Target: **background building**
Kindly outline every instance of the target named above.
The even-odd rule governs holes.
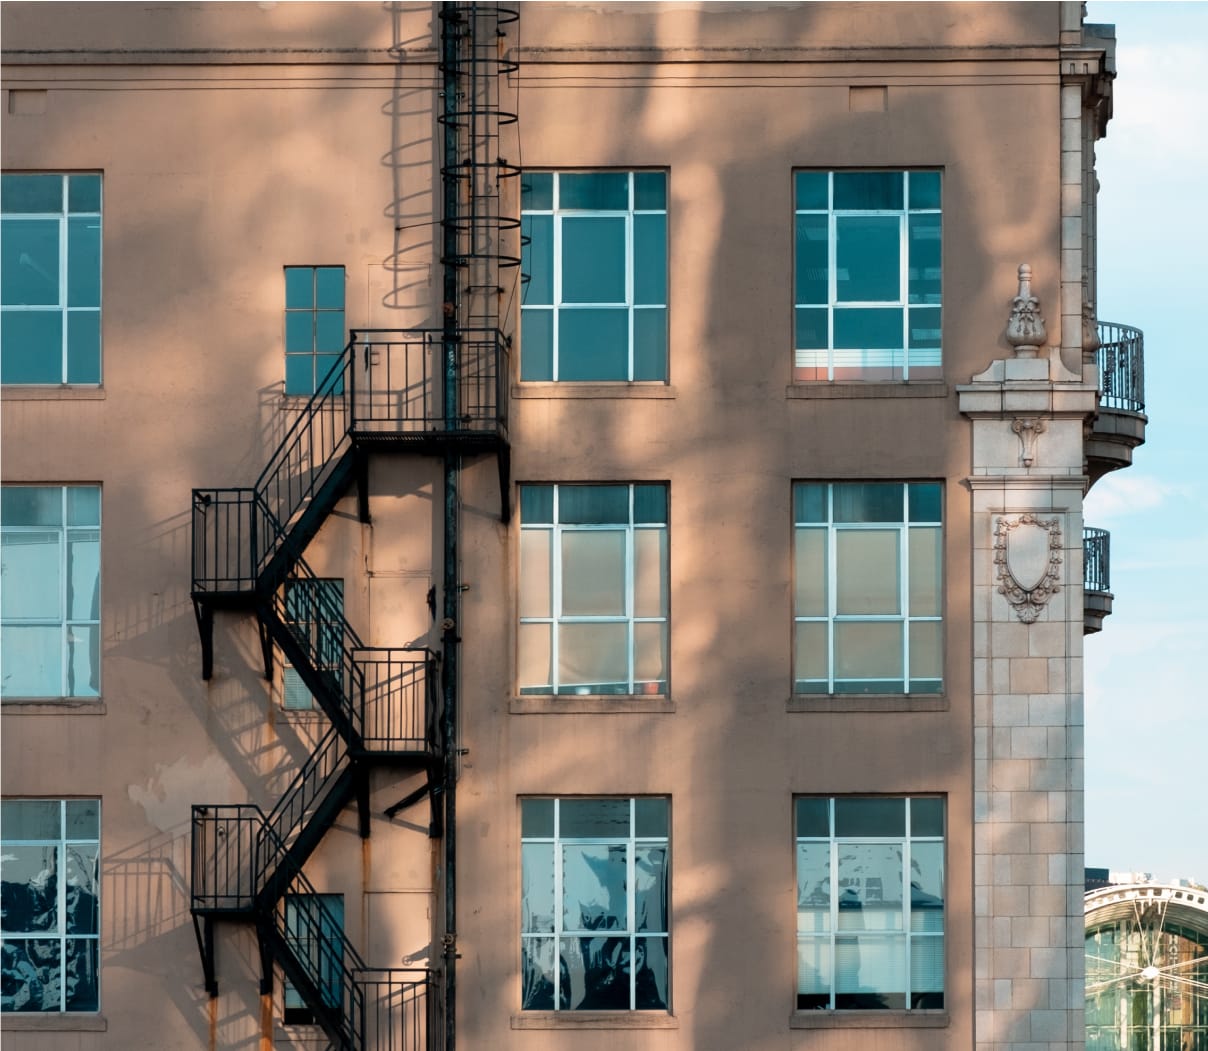
[[[1082,1045],[1082,639],[1110,609],[1105,535],[1083,537],[1082,495],[1144,439],[1140,333],[1095,320],[1094,147],[1111,114],[1111,28],[1081,25],[1079,4],[525,4],[519,13],[479,4],[11,4],[4,5],[4,1010],[5,1048],[252,1047],[558,1047],[763,1048],[930,1048],[1068,1048]]]

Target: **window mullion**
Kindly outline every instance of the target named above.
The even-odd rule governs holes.
[[[58,301],[61,328],[60,349],[60,368],[61,382],[67,383],[68,377],[69,300],[68,287],[68,226],[67,179],[64,175],[61,179],[62,184],[61,213],[58,219],[59,231],[59,248]]]
[[[553,801],[554,809],[554,823],[553,854],[554,876],[553,961],[554,1009],[559,1010],[563,1008],[560,1002],[561,994],[561,980],[560,969],[562,929],[564,910],[563,905],[562,866],[561,862],[562,848],[560,829],[560,799],[556,797]]]
[[[60,1012],[66,1011],[66,966],[67,962],[66,947],[66,868],[67,864],[65,835],[66,831],[66,800],[62,799],[58,801],[60,806],[58,840],[55,847],[56,855],[56,904],[59,947],[59,960],[58,965],[60,992]]]
[[[68,681],[69,625],[69,611],[67,603],[68,577],[69,568],[67,552],[68,490],[64,485],[60,490],[60,508],[62,524],[59,529],[58,547],[59,571],[59,590],[57,598],[58,602],[60,635],[59,656],[60,660],[59,697],[67,697]]]
[[[551,598],[550,679],[553,692],[557,694],[560,685],[559,668],[560,629],[562,621],[562,536],[564,527],[558,524],[558,487],[554,487],[555,508],[554,524],[551,530],[552,563],[551,578]]]
[[[559,176],[554,174],[554,196],[552,218],[552,258],[551,262],[552,294],[551,329],[552,337],[552,379],[557,382],[560,378],[560,348],[559,337],[562,300],[562,215],[559,208],[558,193]]]
[[[634,1009],[636,1002],[636,963],[637,959],[636,948],[636,845],[635,838],[636,816],[636,799],[631,797],[629,801],[630,813],[630,823],[626,854],[626,881],[627,885],[626,898],[626,925],[628,937],[629,965],[629,1009]]]

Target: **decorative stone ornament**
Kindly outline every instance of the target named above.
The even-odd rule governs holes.
[[[1022,623],[1035,622],[1048,601],[1060,588],[1059,580],[1063,558],[1060,521],[1057,517],[1044,519],[1029,512],[1018,515],[998,517],[995,528],[994,554],[1000,593],[1006,597]]]
[[[1047,337],[1044,320],[1039,311],[1039,299],[1031,293],[1031,266],[1025,263],[1018,268],[1019,290],[1014,300],[1006,331],[1006,340],[1014,349],[1016,356],[1020,358],[1036,358]]]
[[[1100,341],[1098,332],[1097,313],[1095,304],[1089,295],[1089,281],[1084,273],[1083,282],[1082,313],[1082,345],[1084,361],[1088,364],[1094,363],[1096,353],[1100,347]]]
[[[1019,417],[1012,420],[1012,431],[1019,437],[1021,446],[1020,457],[1020,464],[1028,468],[1032,467],[1036,459],[1035,451],[1038,436],[1045,431],[1046,427],[1044,419]]]

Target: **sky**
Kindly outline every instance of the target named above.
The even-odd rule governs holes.
[[[1118,44],[1113,117],[1096,151],[1099,182],[1098,317],[1144,331],[1147,433],[1131,467],[1100,479],[1085,500],[1085,525],[1110,529],[1113,609],[1100,634],[1085,637],[1086,747],[1086,864],[1119,871],[1148,872],[1160,880],[1189,876],[1208,885],[1208,431],[1208,318],[1208,78],[1208,2],[1123,2],[1090,0],[1087,22],[1115,24]]]

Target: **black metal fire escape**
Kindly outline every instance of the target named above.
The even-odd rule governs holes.
[[[217,995],[213,924],[220,918],[254,923],[262,960],[262,993],[270,992],[277,965],[335,1046],[350,1051],[381,1046],[407,1051],[452,1050],[456,959],[455,826],[456,819],[459,476],[464,457],[491,454],[498,460],[502,518],[509,517],[509,463],[507,424],[508,346],[500,330],[501,268],[518,266],[518,219],[504,216],[501,181],[519,173],[499,156],[499,128],[517,119],[499,107],[500,79],[516,67],[504,58],[505,30],[518,13],[494,6],[440,5],[444,295],[440,328],[353,331],[345,351],[291,426],[253,486],[193,490],[192,597],[201,636],[204,679],[213,675],[213,614],[219,609],[253,611],[259,623],[265,676],[271,678],[276,646],[310,691],[331,724],[277,804],[267,813],[254,804],[193,806],[191,907],[208,992]],[[368,469],[372,452],[440,456],[444,469],[442,653],[422,649],[366,647],[302,555],[340,498],[355,484],[360,519],[369,522]],[[444,958],[439,971],[368,968],[303,873],[305,863],[343,809],[356,801],[361,837],[370,835],[368,770],[383,765],[424,773],[431,809],[431,835],[444,837]],[[419,802],[421,790],[391,809]]]

